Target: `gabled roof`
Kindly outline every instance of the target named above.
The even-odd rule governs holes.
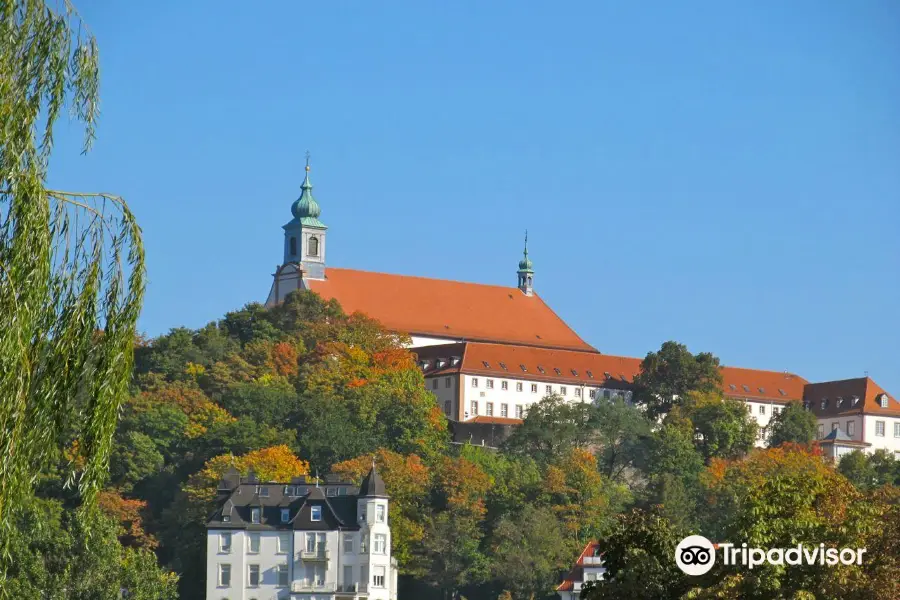
[[[822,418],[846,414],[856,414],[879,415],[900,417],[900,402],[888,393],[869,377],[858,378],[836,381],[809,384],[805,387],[804,398],[815,415]],[[880,400],[883,394],[889,399],[887,408],[881,407]],[[826,406],[821,406],[824,400]]]
[[[574,583],[582,581],[585,562],[585,557],[601,556],[599,543],[595,541],[591,541],[584,548],[576,561],[574,566],[565,577],[560,585],[555,589],[558,591],[573,591]]]
[[[347,313],[362,312],[379,321],[388,329],[414,335],[486,341],[534,346],[595,351],[585,342],[537,295],[527,296],[517,288],[328,267],[325,280],[308,280],[309,288],[326,299],[336,299]]]
[[[872,444],[852,439],[838,426],[822,439],[818,441],[819,444],[826,445],[852,446],[863,447],[870,447]]]
[[[500,378],[533,380],[569,385],[628,389],[639,372],[642,359],[609,355],[596,352],[562,350],[503,344],[470,342],[463,344],[427,346],[413,349],[421,359],[429,361],[429,368],[424,371],[426,377],[456,372]],[[724,394],[730,397],[759,401],[784,403],[801,400],[807,380],[791,373],[727,367],[721,368]],[[438,367],[437,359],[461,355],[461,360],[456,367],[448,363]]]

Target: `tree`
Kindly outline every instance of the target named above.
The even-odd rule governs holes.
[[[860,450],[855,450],[842,456],[838,465],[838,470],[843,475],[860,490],[868,490],[888,484],[900,485],[900,461],[895,460],[886,450],[880,449],[870,455]]]
[[[0,399],[0,546],[10,539],[8,528],[14,511],[31,493],[35,472],[58,458],[61,448],[78,439],[78,454],[68,481],[76,485],[86,506],[92,505],[105,477],[120,404],[126,396],[132,365],[136,323],[144,291],[144,256],[139,226],[123,200],[111,195],[55,191],[46,187],[54,127],[64,105],[84,126],[84,152],[92,146],[99,107],[97,43],[67,1],[56,10],[41,0],[10,0],[0,4]],[[10,554],[0,547],[0,590]]]
[[[297,423],[298,399],[296,389],[283,378],[272,379],[268,381],[256,382],[238,383],[227,389],[223,395],[221,402],[226,410],[237,417],[246,416],[261,424],[276,425],[291,428]]]
[[[548,396],[530,407],[521,426],[517,428],[503,444],[504,450],[514,454],[531,456],[540,464],[547,464],[566,455],[573,449],[587,446],[591,439],[592,429],[590,422],[590,403],[570,403],[558,396]]]
[[[645,465],[647,444],[651,429],[650,423],[639,409],[621,399],[615,399],[610,401],[601,401],[591,406],[589,423],[593,430],[592,441],[597,453],[598,467],[605,476],[615,481],[623,481],[627,472],[642,469]]]
[[[770,446],[778,446],[785,443],[808,444],[816,439],[817,431],[817,421],[814,414],[805,408],[801,402],[789,402],[781,411],[773,416],[768,427],[769,437],[768,441]]]
[[[682,404],[675,409],[691,421],[694,427],[696,447],[706,460],[713,458],[734,458],[742,456],[749,452],[754,446],[758,436],[759,427],[742,402],[729,398],[723,398],[719,390],[709,393],[689,393]]]
[[[653,419],[668,412],[679,400],[684,398],[691,392],[711,393],[719,389],[722,381],[719,359],[709,353],[692,354],[684,345],[669,340],[663,344],[658,352],[649,352],[641,364],[640,373],[634,380],[635,388],[635,401],[646,406],[649,418]]]

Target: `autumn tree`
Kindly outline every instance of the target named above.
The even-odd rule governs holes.
[[[817,421],[815,415],[804,407],[802,402],[788,402],[780,412],[772,416],[768,429],[768,440],[769,446],[777,446],[786,443],[808,444],[816,439],[817,431]]]
[[[635,379],[635,402],[647,407],[648,416],[652,419],[668,412],[678,402],[692,392],[710,393],[719,389],[722,381],[719,359],[709,353],[692,354],[685,345],[669,340],[663,344],[658,352],[650,352],[642,361],[639,374]]]

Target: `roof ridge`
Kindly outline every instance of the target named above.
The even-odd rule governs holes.
[[[471,285],[494,288],[503,290],[521,292],[517,287],[511,286],[507,286],[454,279],[449,279],[433,277],[427,277],[419,275],[411,275],[400,273],[392,273],[381,271],[375,271],[342,267],[335,267],[329,266],[326,271],[326,281],[328,270],[349,271],[380,275],[409,278],[422,280]],[[535,292],[534,297],[541,298]],[[522,297],[527,297],[523,293]]]

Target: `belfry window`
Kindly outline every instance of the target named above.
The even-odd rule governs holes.
[[[289,241],[290,251],[291,256],[296,256],[297,252],[297,241],[295,237],[291,237]]]
[[[311,236],[308,241],[308,255],[315,257],[319,255],[319,241],[317,237]]]

